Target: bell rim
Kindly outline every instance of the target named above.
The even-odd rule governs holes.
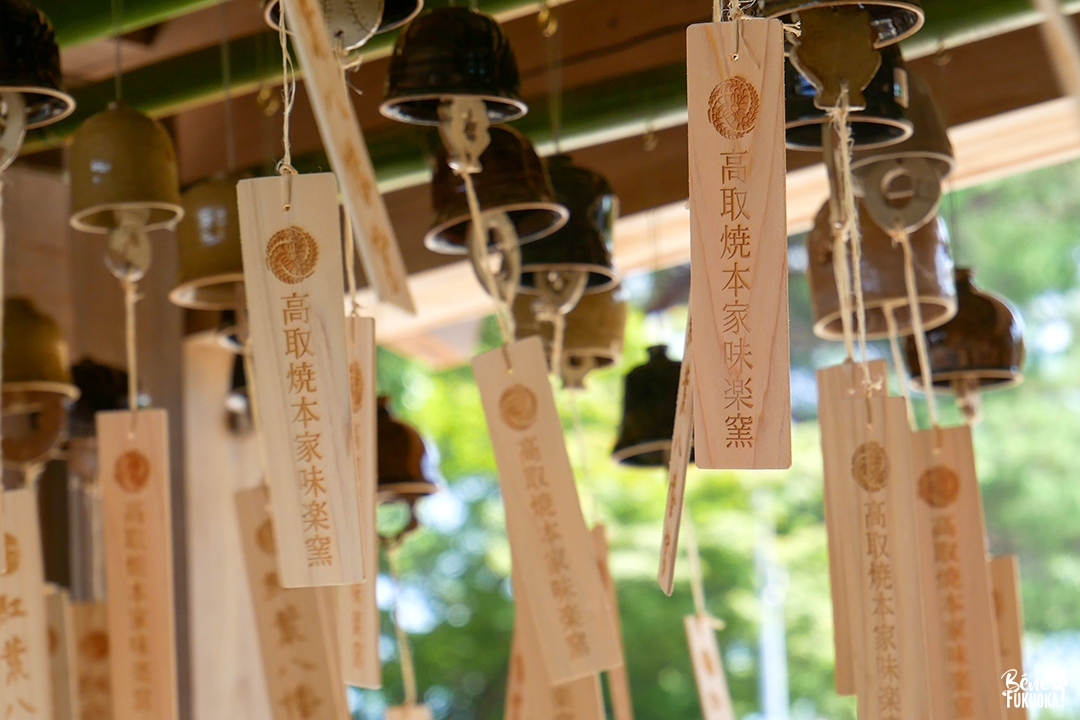
[[[44,127],[64,119],[71,115],[76,110],[76,102],[72,95],[58,89],[39,86],[0,86],[0,92],[4,93],[11,92],[18,92],[28,96],[42,96],[63,101],[65,105],[62,111],[46,119],[26,124],[26,130]]]
[[[148,202],[122,202],[97,204],[72,213],[70,223],[74,229],[89,233],[100,234],[107,234],[116,228],[86,222],[85,219],[93,215],[104,212],[127,209],[143,209],[160,210],[173,213],[173,217],[146,225],[143,229],[148,232],[163,229],[173,229],[185,216],[184,208],[177,203],[150,201]]]
[[[39,392],[50,393],[62,396],[71,402],[76,402],[81,396],[81,392],[77,386],[72,383],[67,383],[55,381],[14,381],[0,383],[0,394],[23,392]]]
[[[923,326],[925,330],[932,330],[945,324],[955,317],[958,307],[956,298],[925,295],[919,295],[918,299],[923,312]],[[837,309],[816,320],[813,327],[813,332],[816,337],[829,341],[844,341],[844,336],[842,330],[841,311]],[[865,310],[870,311],[882,311],[889,306],[894,308],[908,305],[906,299],[902,301],[894,300],[878,300],[865,303]],[[886,331],[867,331],[865,336],[867,340],[887,340],[890,334]],[[926,313],[926,306],[940,311],[940,315],[928,317]],[[914,330],[903,327],[898,337],[905,337],[912,334]]]
[[[377,35],[397,29],[410,22],[423,10],[424,6],[423,0],[416,0],[414,9],[404,18],[389,24],[380,23],[374,34]],[[280,23],[273,19],[273,11],[280,7],[280,0],[271,0],[263,7],[263,17],[265,24],[275,32],[281,32]],[[365,45],[368,40],[350,48],[346,48],[346,50],[355,50]],[[293,35],[292,31],[286,30],[286,35]]]
[[[954,157],[944,153],[926,150],[912,151],[903,151],[897,150],[890,153],[877,154],[873,156],[851,161],[851,169],[853,174],[880,162],[893,162],[912,159],[925,160],[944,172],[938,172],[938,177],[943,180],[949,177],[955,169],[956,161]]]
[[[879,49],[893,45],[907,39],[917,33],[925,25],[925,10],[920,6],[904,0],[818,0],[809,2],[797,9],[788,9],[765,17],[772,19],[804,10],[845,5],[858,5],[897,8],[910,13],[915,17],[915,22],[906,32],[888,38],[884,41],[876,40],[874,44],[874,49]]]
[[[523,244],[544,238],[565,226],[569,218],[569,211],[562,205],[556,202],[536,201],[530,202],[516,203],[487,208],[482,211],[481,215],[527,211],[546,211],[555,217],[555,222],[545,229],[518,238],[519,244]],[[432,252],[449,255],[467,255],[469,251],[468,244],[457,244],[441,239],[442,235],[452,228],[471,222],[471,217],[467,212],[434,226],[425,234],[423,242],[425,247]]]
[[[658,451],[670,451],[672,444],[670,439],[663,440],[652,440],[639,443],[615,450],[611,453],[611,458],[619,463],[623,463],[627,460],[636,456]]]
[[[973,379],[978,380],[980,391],[996,391],[1014,387],[1022,383],[1024,379],[1023,371],[1014,371],[997,368],[977,368],[975,369],[934,372],[931,376],[933,389],[936,395],[943,395],[954,394],[951,388],[953,380]],[[925,394],[921,374],[910,378],[910,384],[913,390]]]
[[[180,282],[173,287],[168,294],[169,301],[173,304],[186,309],[218,311],[223,310],[235,310],[237,306],[236,302],[223,302],[203,301],[195,299],[199,290],[220,285],[233,285],[244,282],[244,276],[242,272],[222,273],[214,275]]]
[[[859,123],[869,125],[882,125],[896,128],[905,132],[902,136],[881,142],[856,144],[855,148],[859,150],[872,150],[886,148],[903,142],[911,138],[914,133],[914,125],[907,119],[897,119],[869,116],[860,116],[860,113],[853,113],[848,117],[851,124]],[[815,145],[792,142],[788,139],[786,131],[793,129],[817,125],[825,126],[829,121],[827,116],[816,117],[799,119],[785,122],[785,146],[790,149],[805,151],[821,151],[824,145],[819,142]]]
[[[436,127],[440,124],[438,119],[422,119],[417,115],[405,113],[400,107],[412,103],[436,101],[443,102],[458,97],[478,98],[484,101],[489,119],[493,124],[501,124],[513,121],[525,116],[528,111],[528,105],[518,97],[477,93],[420,93],[416,94],[404,94],[389,98],[379,105],[379,113],[389,119],[408,124]],[[506,114],[493,115],[491,110],[493,104],[511,110]]]
[[[413,498],[401,497],[405,494],[415,497],[429,496],[438,492],[438,487],[432,483],[415,481],[406,481],[398,483],[386,483],[389,487],[377,490],[376,497],[378,503],[400,500],[406,502]]]
[[[603,292],[607,292],[619,284],[620,279],[613,268],[595,264],[583,263],[533,263],[521,266],[520,274],[548,271],[582,271],[590,274],[589,283],[591,283],[593,277],[602,277],[604,282],[593,285],[587,283],[582,295],[588,295]],[[537,288],[519,283],[518,292],[525,295],[540,295]]]

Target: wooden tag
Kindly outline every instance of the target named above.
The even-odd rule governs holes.
[[[1015,555],[1006,555],[991,558],[989,565],[993,591],[995,615],[1000,649],[1000,667],[1005,675],[1013,671],[1015,681],[1024,676],[1022,649],[1024,623],[1020,589],[1019,558]],[[1027,708],[1011,702],[1006,702],[1005,713],[1008,720],[1028,720]]]
[[[910,492],[910,430],[903,398],[864,395],[852,399],[832,401],[828,418],[831,442],[825,450],[836,486],[831,490],[844,522],[854,531],[855,541],[844,548],[844,569],[848,574],[844,586],[851,625],[855,688],[858,699],[858,716],[866,720],[887,720],[928,716],[928,678],[925,667],[924,623],[919,590],[918,557],[915,540],[914,499]]]
[[[72,603],[73,634],[76,648],[75,669],[80,715],[74,716],[80,720],[109,720],[113,719],[111,695],[108,624],[107,611],[105,603]]]
[[[852,627],[852,616],[848,606],[846,579],[850,576],[843,557],[850,549],[859,547],[861,540],[858,536],[855,517],[850,515],[851,504],[840,502],[844,495],[838,492],[837,487],[846,487],[850,477],[850,467],[841,448],[847,444],[842,428],[837,425],[836,401],[853,398],[856,393],[865,394],[863,387],[863,370],[859,364],[847,363],[817,371],[818,407],[824,465],[824,500],[834,632],[835,662],[835,684],[838,695],[855,695],[854,665],[852,650],[856,638],[862,631]],[[871,394],[885,396],[886,363],[881,359],[869,363],[872,380]]]
[[[716,638],[712,619],[706,616],[690,615],[684,617],[684,622],[698,694],[704,720],[735,720],[735,715]]]
[[[416,310],[408,287],[404,263],[386,207],[377,186],[375,173],[350,96],[324,22],[319,0],[283,0],[289,26],[304,72],[304,82],[327,154],[340,181],[344,200],[355,225],[357,245],[366,277],[380,300],[392,304],[413,315]]]
[[[75,720],[81,716],[76,685],[75,656],[75,639],[70,597],[66,589],[47,584],[45,597],[47,618],[47,632],[54,714],[56,718]]]
[[[376,523],[377,459],[376,363],[375,322],[371,317],[349,317],[346,322],[353,443],[356,465],[357,492],[359,499],[366,578],[363,582],[339,588],[337,597],[338,625],[341,632],[342,667],[344,680],[350,686],[372,689],[381,688],[381,660],[379,654],[380,616],[376,598],[376,590],[379,562]]]
[[[387,708],[385,713],[384,720],[433,720],[433,716],[429,707],[425,705],[422,704],[418,705],[408,705],[392,706]]]
[[[987,559],[987,546],[969,426],[915,432],[912,437],[912,470],[908,492],[915,497],[917,541],[926,626],[927,664],[930,677],[940,679],[931,684],[931,717],[949,720],[1002,720],[1005,716],[1001,693],[1000,650],[995,626]]]
[[[348,720],[344,686],[336,660],[336,645],[333,640],[332,607],[324,588],[283,588],[278,581],[278,563],[275,557],[275,535],[268,510],[266,492],[262,487],[236,493],[236,500],[239,523],[265,673],[274,720]]]
[[[0,715],[6,720],[37,720],[53,717],[47,627],[38,507],[35,489],[4,491],[4,527],[3,534],[6,569],[0,576],[0,676],[4,681],[0,695]]]
[[[685,481],[694,440],[694,418],[693,377],[692,317],[688,307],[688,314],[683,357],[681,365],[671,452],[670,452],[668,473],[669,477],[658,578],[661,589],[668,596],[672,595],[685,489]]]
[[[506,513],[507,528],[515,567],[528,569],[517,588],[520,596],[528,595],[549,677],[557,685],[620,665],[616,627],[607,606],[595,556],[582,513],[549,380],[542,340],[534,336],[474,357],[472,364],[492,441]]]
[[[780,20],[751,19],[742,21],[691,25],[687,31],[691,234],[692,302],[695,319],[694,364],[710,371],[695,374],[695,463],[699,468],[720,469],[788,468],[791,464],[791,430],[784,124],[784,39]]]
[[[260,427],[267,465],[264,473],[271,492],[282,587],[353,584],[364,580],[362,530],[351,429],[350,385],[343,314],[341,236],[336,202],[337,184],[332,174],[299,175],[292,179],[292,210],[285,212],[282,205],[284,181],[281,177],[246,179],[238,184],[241,232]]]
[[[96,416],[104,537],[113,710],[117,719],[169,720],[178,717],[177,694],[168,436],[168,414],[162,409],[147,409],[133,414],[127,411],[100,412]]]
[[[633,710],[627,670],[616,586],[609,567],[609,548],[605,525],[598,523],[592,528],[591,533],[601,578],[606,594],[609,609],[615,625],[618,654],[623,661],[619,665],[608,670],[608,681],[614,720],[633,720]]]

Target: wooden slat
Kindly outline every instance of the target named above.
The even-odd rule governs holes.
[[[54,715],[59,720],[76,720],[82,716],[77,685],[78,678],[76,669],[74,624],[70,597],[66,589],[49,585],[46,591],[46,607],[48,619],[48,642]]]
[[[81,713],[77,720],[108,720],[113,717],[112,711],[107,608],[104,603],[72,603],[73,632],[76,646],[76,664],[77,688]]]
[[[345,203],[354,222],[357,244],[366,275],[380,300],[408,312],[415,311],[406,280],[405,267],[385,204],[377,187],[374,170],[336,53],[332,47],[319,2],[315,0],[281,0],[305,74],[305,83],[326,150],[340,182]]]
[[[348,366],[342,299],[343,274],[336,180],[330,173],[283,178],[276,177],[242,180],[238,186],[245,282],[257,396],[256,409],[267,465],[264,469],[273,504],[282,586],[286,587],[351,584],[365,579],[351,424]],[[286,192],[291,194],[291,210],[282,208]]]
[[[993,590],[994,606],[1000,650],[1000,666],[1003,673],[1012,673],[1014,681],[1018,682],[1025,674],[1022,651],[1024,628],[1022,599],[1020,590],[1019,559],[1017,555],[1005,555],[991,558],[989,566]],[[1007,696],[1005,713],[1007,720],[1027,720],[1027,709],[1022,703],[1008,702]]]
[[[171,521],[169,483],[168,419],[165,410],[149,409],[133,414],[127,411],[102,412],[96,415],[104,536],[113,709],[116,717],[125,719],[174,720],[178,717]]]
[[[609,559],[609,547],[606,528],[602,523],[596,523],[590,532],[596,554],[601,578],[607,597],[608,605],[614,620],[618,644],[618,652],[623,662],[616,667],[609,669],[607,673],[613,716],[614,720],[633,720],[632,694],[630,689],[629,678],[626,662],[616,584],[610,570]]]
[[[695,384],[692,370],[694,366],[692,338],[692,315],[688,307],[683,356],[680,368],[679,386],[676,403],[676,412],[668,471],[668,486],[662,537],[658,581],[663,592],[670,597],[673,591],[675,566],[678,550],[679,534],[682,517],[686,477],[694,440],[694,427],[693,414],[695,402],[693,396]]]
[[[721,657],[715,634],[715,628],[712,618],[702,615],[690,615],[683,618],[702,714],[704,720],[736,720]]]

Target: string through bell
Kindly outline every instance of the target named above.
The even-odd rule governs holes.
[[[893,306],[886,304],[883,309],[888,331],[890,347],[894,369],[898,382],[901,395],[905,402],[906,412],[909,425],[912,429],[916,427],[914,411],[907,378],[905,373],[899,340],[899,332]]]
[[[890,229],[889,233],[894,243],[900,245],[904,258],[904,274],[913,331],[913,336],[920,364],[922,382],[925,389],[927,406],[931,424],[936,429],[940,428],[938,411],[932,376],[925,326],[923,321],[921,305],[918,295],[913,256],[908,229],[901,227]]]
[[[292,165],[290,122],[296,94],[296,83],[295,70],[288,47],[286,12],[287,2],[283,0],[280,5],[279,43],[282,56],[282,65],[283,85],[282,89],[283,117],[282,137],[283,155],[277,166],[277,172],[283,176],[284,189],[283,209],[287,211],[291,210],[292,177],[298,173]]]

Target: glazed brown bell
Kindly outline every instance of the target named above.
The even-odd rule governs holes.
[[[25,0],[0,0],[0,93],[16,92],[24,95],[26,128],[40,127],[56,122],[71,114],[75,108],[75,101],[63,88],[59,52],[52,25],[43,13]]]
[[[377,422],[378,450],[378,502],[402,500],[412,504],[421,497],[435,493],[438,489],[437,481],[438,475],[422,438],[415,428],[397,419],[390,413],[388,397],[381,395],[378,399]]]
[[[179,270],[175,286],[169,294],[170,301],[181,307],[202,310],[217,310],[234,309],[237,304],[237,286],[243,282],[243,272],[236,187],[239,176],[223,175],[198,183],[187,190],[182,197],[184,217],[177,227]]]
[[[900,336],[913,332],[907,297],[902,247],[894,244],[892,238],[872,221],[860,202],[859,221],[861,233],[861,271],[866,314],[866,329],[869,340],[889,338],[885,308],[892,307]],[[910,235],[916,278],[916,287],[925,328],[930,329],[945,324],[956,312],[956,290],[953,277],[953,262],[949,253],[947,229],[940,217],[936,217]],[[807,241],[808,262],[807,278],[811,296],[815,335],[826,340],[844,340],[838,291],[833,268],[833,240],[828,202],[819,213]],[[854,299],[852,300],[853,325],[855,321]]]
[[[896,43],[912,35],[924,25],[925,17],[920,0],[764,0],[762,14],[766,18],[782,17],[789,21],[794,21],[793,14],[810,9],[848,5],[857,5],[867,8],[872,16],[872,24],[875,35],[875,46],[879,48]]]
[[[566,208],[557,201],[544,167],[528,139],[518,131],[510,128],[490,127],[490,143],[479,159],[484,169],[473,177],[473,182],[483,214],[505,212],[516,229],[519,242],[523,244],[545,237],[565,225],[569,214]],[[471,223],[463,179],[452,171],[448,164],[446,148],[441,145],[435,154],[435,169],[431,189],[435,217],[431,228],[424,238],[425,245],[432,251],[448,254],[464,254],[468,252],[468,229]]]
[[[127,373],[120,369],[98,363],[89,358],[84,358],[70,368],[73,381],[80,393],[71,414],[71,437],[90,437],[96,435],[95,416],[98,412],[127,409],[128,379]]]
[[[926,333],[933,386],[937,391],[963,391],[967,389],[999,389],[1009,387],[1022,381],[1022,368],[1025,356],[1022,321],[1017,311],[1002,298],[979,288],[973,282],[973,269],[961,268],[956,270],[957,314],[948,322]],[[914,388],[923,390],[921,368],[913,339],[909,339],[906,345],[906,358]]]
[[[123,213],[133,213],[139,216],[141,226],[148,230],[174,226],[182,217],[176,156],[171,139],[163,126],[142,113],[114,102],[109,108],[87,119],[75,134],[69,156],[72,192],[71,224],[75,228],[86,232],[107,233],[120,226]]]
[[[67,425],[67,409],[79,396],[78,388],[73,384],[69,364],[67,344],[54,320],[37,309],[30,300],[23,298],[7,298],[4,303],[2,403],[3,407],[2,450],[5,462],[20,464],[43,461],[62,439]]]
[[[419,16],[399,35],[392,54],[388,71],[386,98],[379,110],[387,118],[411,124],[438,125],[440,121],[438,111],[440,105],[456,97],[475,97],[484,100],[491,123],[507,122],[523,116],[528,109],[520,97],[520,81],[513,51],[499,24],[492,17],[461,7],[443,7]]]
[[[562,363],[559,370],[565,389],[583,389],[585,376],[593,370],[611,366],[621,360],[628,304],[621,286],[608,290],[583,296],[577,305],[566,316]],[[535,298],[518,294],[513,303],[516,339],[521,339],[534,335],[540,335],[545,345],[545,356],[550,357],[553,338],[553,325],[538,321],[532,307]]]
[[[642,467],[662,467],[667,465],[674,429],[681,363],[668,358],[665,344],[648,348],[649,359],[646,364],[636,367],[627,374],[625,381],[623,416],[619,434],[612,454],[612,458],[623,464]]]
[[[524,293],[537,293],[535,273],[566,271],[588,272],[585,294],[610,290],[619,280],[612,266],[611,249],[613,229],[618,213],[618,198],[604,177],[589,169],[574,165],[569,156],[558,155],[548,159],[547,168],[557,201],[569,210],[569,218],[566,225],[538,241],[521,247],[521,268],[520,291]]]
[[[413,19],[423,7],[423,0],[364,0],[360,2],[353,0],[323,0],[322,7],[332,44],[340,39],[342,50],[351,51],[364,45],[372,35],[396,29]],[[280,0],[263,0],[264,21],[275,31],[280,31]],[[287,17],[287,25],[292,26]]]
[[[890,47],[881,50],[882,61],[879,69],[863,92],[866,104],[865,110],[849,114],[852,139],[856,148],[863,149],[886,147],[906,140],[913,134],[913,125],[906,115],[907,97],[906,68],[898,48]],[[820,151],[823,147],[822,132],[828,121],[827,112],[814,105],[818,89],[795,68],[789,59],[785,59],[786,144],[791,149]]]

